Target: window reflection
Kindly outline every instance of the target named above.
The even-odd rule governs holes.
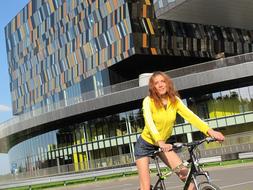
[[[249,88],[247,87],[243,87],[245,88],[240,88],[239,91],[240,96],[243,109],[244,112],[248,112],[252,110],[253,110],[253,103],[252,98],[250,94],[250,86]],[[251,90],[253,90],[252,88]]]
[[[98,166],[103,167],[123,162],[127,162],[130,158],[125,157],[119,158],[119,155],[127,155],[134,151],[132,147],[136,141],[137,137],[144,127],[144,122],[141,109],[136,109],[125,112],[115,114],[104,117],[98,118],[55,130],[29,139],[11,148],[9,152],[10,162],[17,165],[19,172],[29,172],[44,168],[72,164],[73,170],[76,171],[93,168]],[[203,119],[212,119],[224,117],[231,117],[248,112],[253,112],[253,86],[249,86],[240,88],[206,94],[187,98],[182,101],[194,112]],[[185,134],[178,134],[173,139],[179,139],[183,141],[187,141]],[[177,124],[182,124],[185,122],[182,117],[177,117]]]

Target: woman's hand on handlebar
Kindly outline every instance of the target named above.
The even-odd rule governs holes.
[[[221,142],[225,140],[225,139],[224,135],[220,132],[216,131],[212,129],[209,129],[207,132],[209,136],[210,136],[216,139],[216,140]]]
[[[167,144],[163,141],[158,141],[158,144],[161,150],[161,151],[166,152],[170,151],[174,148],[173,147],[171,144]]]

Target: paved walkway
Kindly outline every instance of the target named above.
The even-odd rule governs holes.
[[[214,183],[221,187],[221,189],[229,190],[248,189],[253,189],[253,180],[252,176],[253,166],[253,162],[249,163],[245,163],[226,166],[223,166],[206,168],[210,173],[212,179]],[[131,176],[129,177],[125,177],[103,181],[94,182],[83,184],[72,185],[64,187],[52,188],[50,189],[59,190],[94,190],[92,189],[99,190],[137,190],[138,184],[138,176]],[[166,182],[166,186],[168,186],[170,190],[179,190],[183,188],[183,183],[178,179],[176,175],[171,175]],[[154,183],[156,179],[155,174],[152,174],[152,183]]]

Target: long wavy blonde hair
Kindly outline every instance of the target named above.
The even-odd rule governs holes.
[[[175,105],[177,101],[176,96],[180,97],[177,91],[174,86],[172,79],[166,74],[165,73],[160,71],[155,71],[151,76],[149,80],[149,96],[154,100],[156,107],[160,108],[161,107],[163,106],[161,98],[158,93],[155,87],[154,80],[155,77],[159,75],[160,75],[164,78],[166,85],[167,90],[166,94],[167,96],[170,100],[173,106],[174,105]]]

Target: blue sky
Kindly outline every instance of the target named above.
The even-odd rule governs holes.
[[[11,100],[9,86],[9,81],[8,68],[6,50],[4,28],[10,21],[13,17],[17,15],[18,11],[19,13],[29,1],[30,0],[4,0],[4,2],[0,8],[0,79],[1,83],[0,88],[0,122],[6,121],[7,120],[12,116],[11,105]]]
[[[0,123],[9,119],[12,117],[11,105],[11,101],[9,85],[9,79],[8,68],[6,50],[4,28],[17,13],[20,12],[29,1],[30,0],[5,0],[0,3],[2,3],[0,7],[0,82],[1,80],[0,89]],[[5,154],[1,154],[0,152],[0,161],[1,165],[0,170],[0,175],[4,174],[9,172],[8,156]]]

